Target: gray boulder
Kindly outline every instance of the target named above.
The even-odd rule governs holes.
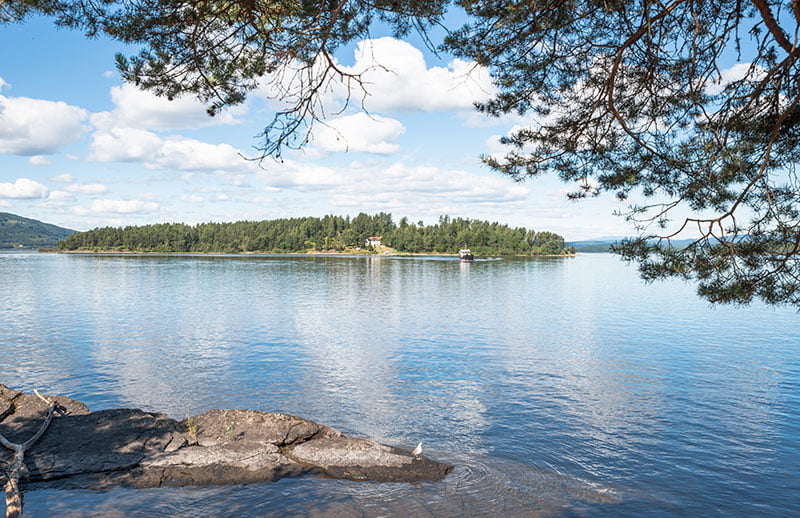
[[[408,451],[362,439],[347,438],[340,431],[292,415],[244,410],[211,410],[183,421],[176,421],[163,414],[146,412],[136,409],[119,409],[91,412],[81,402],[58,396],[47,396],[57,402],[57,413],[44,436],[26,454],[27,477],[24,487],[92,488],[96,489],[119,485],[141,488],[153,487],[261,482],[311,473],[354,480],[395,481],[415,482],[442,479],[453,467],[422,457],[416,458]],[[0,433],[13,442],[24,442],[37,430],[45,416],[47,405],[37,397],[20,393],[0,384]],[[0,484],[5,482],[4,467],[11,461],[12,453],[0,447]]]

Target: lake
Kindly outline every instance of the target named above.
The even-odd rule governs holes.
[[[609,254],[591,254],[565,259],[498,259],[461,263],[451,258],[300,256],[84,256],[26,253],[0,253],[0,383],[28,392],[35,388],[81,400],[94,410],[127,406],[163,412],[177,419],[213,408],[244,408],[292,413],[363,437],[410,449],[423,440],[426,456],[456,465],[444,481],[419,485],[353,482],[310,477],[243,486],[106,491],[32,490],[25,495],[25,516],[488,516],[800,516],[800,318],[792,308],[714,307],[695,296],[693,287],[677,281],[644,285],[633,268]]]

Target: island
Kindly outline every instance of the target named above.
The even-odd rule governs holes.
[[[436,224],[411,223],[404,217],[396,225],[391,214],[383,213],[372,215],[362,213],[352,218],[330,215],[321,218],[313,217],[221,223],[201,223],[194,225],[179,223],[164,223],[138,226],[104,227],[73,234],[58,243],[57,250],[64,252],[211,253],[354,253],[449,254],[456,255],[461,248],[469,247],[475,255],[567,256],[572,252],[562,236],[548,231],[536,231],[522,227],[513,228],[501,223],[441,216]]]

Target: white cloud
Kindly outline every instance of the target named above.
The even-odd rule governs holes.
[[[312,143],[315,149],[325,152],[349,151],[379,154],[392,154],[400,150],[399,146],[393,143],[398,138],[405,132],[404,126],[398,120],[362,113],[358,113],[329,121],[324,125],[317,125],[313,132]]]
[[[7,97],[0,95],[0,154],[10,154],[28,156],[49,154],[77,140],[85,131],[83,124],[89,113],[85,110],[65,103],[20,97]]]
[[[213,118],[207,115],[204,105],[191,97],[183,97],[170,101],[139,89],[127,83],[122,86],[116,86],[111,89],[114,110],[92,114],[90,121],[96,128],[90,148],[89,160],[99,162],[140,162],[153,169],[167,169],[207,171],[232,168],[241,169],[244,161],[235,148],[227,144],[213,145],[176,135],[164,138],[149,130],[165,130],[183,128],[197,128],[222,124],[235,124],[239,122],[236,117],[246,111],[245,107],[237,107],[226,111]]]
[[[159,149],[162,144],[162,139],[155,134],[145,130],[119,127],[109,127],[108,129],[96,131],[93,135],[93,140],[90,146],[91,152],[88,160],[100,162],[131,162],[141,161],[146,157],[154,155]],[[92,122],[97,126],[100,118],[106,116],[101,114],[92,117]]]
[[[40,155],[31,156],[28,160],[28,163],[34,166],[46,166],[51,164],[52,162],[44,156]]]
[[[491,135],[485,142],[486,149],[485,154],[502,162],[511,151],[523,155],[531,153],[536,149],[532,143],[525,143],[521,148],[511,144],[503,144],[500,140],[502,135]],[[512,135],[523,130],[536,130],[538,126],[533,126],[513,125],[508,131],[507,135]]]
[[[194,194],[185,194],[180,196],[180,200],[191,203],[200,203],[204,201],[204,198],[198,195]]]
[[[145,162],[151,168],[173,169],[185,171],[202,171],[229,170],[240,171],[254,166],[242,157],[237,149],[227,144],[211,144],[178,136],[171,136],[163,142],[159,152],[151,159]]]
[[[250,187],[250,184],[245,175],[241,174],[230,177],[230,183],[235,186],[240,187]]]
[[[27,178],[19,178],[14,183],[6,182],[0,182],[0,198],[28,199],[48,197],[48,188],[44,185]]]
[[[354,63],[350,67],[337,63],[341,70],[354,75],[359,75],[366,90],[366,96],[356,85],[350,90],[341,82],[326,84],[319,99],[320,105],[326,113],[339,113],[348,98],[354,110],[363,107],[370,113],[402,111],[421,112],[451,111],[462,112],[472,111],[474,102],[487,101],[496,91],[487,69],[472,62],[454,59],[445,67],[438,66],[428,67],[423,54],[409,43],[389,37],[360,41],[354,52]],[[279,76],[273,75],[265,77],[261,87],[255,93],[263,98],[273,100],[273,108],[281,105],[274,99],[289,97],[296,94],[300,85],[309,83],[309,74],[288,73]],[[325,66],[319,62],[310,75],[315,77]]]
[[[408,215],[417,213],[436,214],[452,213],[470,214],[476,206],[492,209],[499,207],[518,207],[527,202],[530,192],[526,186],[495,176],[486,176],[455,169],[444,169],[427,166],[408,166],[398,163],[385,167],[373,165],[360,169],[347,168],[337,169],[287,161],[279,167],[275,167],[259,176],[267,188],[313,192],[329,195],[329,202],[334,206],[357,210],[382,210]]]
[[[244,158],[237,149],[228,144],[212,144],[176,135],[164,138],[145,130],[130,128],[113,127],[106,130],[100,130],[94,133],[89,159],[98,162],[141,162],[151,169],[172,169],[182,171],[221,171],[244,173],[255,171],[258,167]]]
[[[721,71],[719,75],[710,79],[705,88],[705,94],[714,95],[721,93],[730,83],[744,79],[749,77],[750,81],[758,81],[766,74],[766,70],[760,66],[754,66],[750,63],[739,63],[729,68]]]
[[[207,115],[206,106],[193,97],[186,96],[170,100],[139,89],[131,83],[126,83],[121,86],[115,86],[111,88],[111,97],[115,108],[110,112],[103,112],[113,124],[116,127],[156,130],[191,129],[219,125],[227,125],[240,123],[237,117],[246,112],[246,107],[242,105],[230,108],[213,117]]]
[[[116,214],[150,213],[158,211],[160,207],[159,203],[139,200],[125,200],[104,199],[93,201],[88,210],[93,213]]]
[[[485,143],[487,154],[494,158],[499,159],[503,158],[509,152],[513,149],[513,147],[502,144],[500,140],[502,136],[495,134],[486,139]]]
[[[96,184],[72,184],[65,187],[64,190],[70,192],[74,193],[91,194],[100,194],[108,192],[107,186],[100,184],[94,183]]]
[[[0,77],[0,89],[1,91],[4,87],[11,86],[6,82],[4,81],[2,77]]]
[[[50,180],[54,182],[65,183],[71,183],[75,181],[75,177],[70,174],[66,173],[62,173],[62,174],[57,175],[50,178]]]
[[[443,169],[427,166],[417,166],[409,167],[399,163],[389,167],[380,177],[383,192],[403,193],[407,191],[434,197],[444,197],[459,203],[495,203],[524,201],[530,193],[529,188],[504,178],[480,175],[461,170]]]
[[[50,192],[48,199],[54,201],[66,201],[73,200],[74,196],[68,192],[60,190],[55,190]]]
[[[354,73],[361,73],[369,95],[364,103],[369,111],[420,111],[427,112],[440,111],[471,110],[475,102],[487,100],[496,90],[486,69],[475,64],[458,59],[452,60],[447,67],[428,67],[421,51],[406,42],[390,37],[361,41],[355,51],[355,64],[347,69]]]

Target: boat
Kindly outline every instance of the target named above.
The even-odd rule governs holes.
[[[474,256],[468,248],[464,248],[459,251],[459,257],[460,261],[472,261],[474,260]]]

